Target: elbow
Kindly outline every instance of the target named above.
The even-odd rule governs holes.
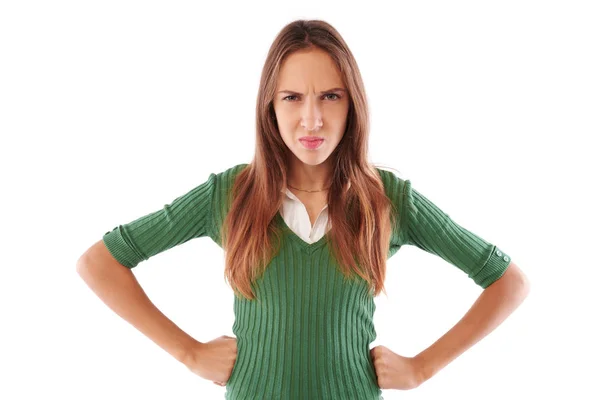
[[[500,289],[506,293],[510,293],[514,296],[517,296],[523,299],[528,296],[531,286],[530,281],[523,271],[514,263],[512,261],[504,273],[493,285]]]
[[[87,258],[84,253],[78,260],[77,260],[75,269],[77,274],[82,278],[85,279],[89,274],[89,266],[90,264]]]
[[[75,268],[77,273],[80,274],[85,267],[86,259],[86,253],[82,254],[76,262],[76,268]]]
[[[112,273],[111,271],[123,269],[128,271],[131,269],[123,265],[113,257],[101,239],[99,241],[90,247],[76,262],[76,271],[80,277],[86,280]]]
[[[83,278],[90,275],[92,265],[98,264],[94,261],[99,259],[100,252],[98,250],[101,245],[101,241],[98,241],[84,252],[79,258],[76,263],[76,271],[79,276]]]
[[[524,272],[515,264],[511,261],[510,266],[509,264],[509,269],[511,269],[511,274],[512,278],[515,283],[514,284],[515,288],[521,293],[524,298],[529,294],[531,285],[530,281]]]
[[[515,264],[511,262],[505,274],[507,283],[514,295],[520,297],[522,301],[528,296],[531,289],[531,283],[529,279],[523,271]]]
[[[521,283],[523,295],[524,298],[528,296],[530,292],[531,286],[530,280],[528,278],[525,274],[522,274],[522,283]]]

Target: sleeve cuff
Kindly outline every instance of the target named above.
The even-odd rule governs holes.
[[[146,259],[131,246],[127,242],[123,234],[122,227],[121,225],[116,227],[112,231],[106,232],[103,236],[103,241],[111,254],[120,264],[130,269],[138,265],[142,261]]]
[[[511,261],[511,257],[496,246],[495,245],[489,258],[479,272],[471,278],[480,286],[485,289],[486,288],[502,276],[508,267]]]

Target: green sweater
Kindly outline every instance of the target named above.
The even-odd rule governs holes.
[[[312,244],[306,243],[289,228],[279,213],[273,221],[284,231],[282,247],[253,287],[260,302],[236,297],[234,301],[235,320],[232,330],[237,339],[238,354],[226,388],[225,398],[234,400],[251,399],[319,399],[359,400],[382,399],[370,353],[370,344],[376,337],[373,321],[375,307],[373,295],[363,280],[346,281],[329,250],[327,234]],[[226,197],[236,175],[248,164],[239,164],[219,173],[211,173],[207,180],[158,210],[107,232],[102,238],[109,251],[122,265],[131,268],[155,255],[195,238],[207,236],[220,246],[220,226],[227,212]],[[391,172],[378,169],[387,194],[402,217],[392,233],[388,260],[404,244],[412,245],[440,257],[463,271],[480,287],[485,288],[502,276],[510,262],[510,257],[494,245],[462,227],[411,186],[410,180],[401,179]]]

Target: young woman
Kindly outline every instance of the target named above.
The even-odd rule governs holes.
[[[369,121],[367,98],[357,63],[341,35],[327,22],[298,20],[285,26],[273,43],[263,69],[256,108],[256,150],[252,162],[210,174],[207,180],[161,209],[111,230],[78,261],[78,270],[95,292],[113,309],[198,375],[225,387],[227,399],[381,399],[382,389],[410,389],[418,386],[491,331],[518,306],[527,293],[527,279],[504,251],[460,226],[405,180],[386,170],[374,167],[367,159]],[[472,309],[457,325],[429,348],[414,357],[399,356],[382,345],[369,350],[369,344],[377,337],[373,325],[374,299],[384,288],[386,261],[405,243],[439,256],[463,271],[485,290]],[[140,262],[190,240],[207,235],[225,251],[225,275],[235,294],[234,338],[225,336],[200,344],[176,326],[146,298],[129,270]]]

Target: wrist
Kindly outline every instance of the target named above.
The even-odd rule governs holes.
[[[432,371],[429,364],[425,358],[420,355],[416,355],[413,359],[415,363],[419,381],[420,384],[430,379],[432,375]]]
[[[182,351],[178,359],[180,362],[186,366],[192,365],[197,352],[199,347],[203,346],[203,343],[195,340],[194,341],[185,346]]]

